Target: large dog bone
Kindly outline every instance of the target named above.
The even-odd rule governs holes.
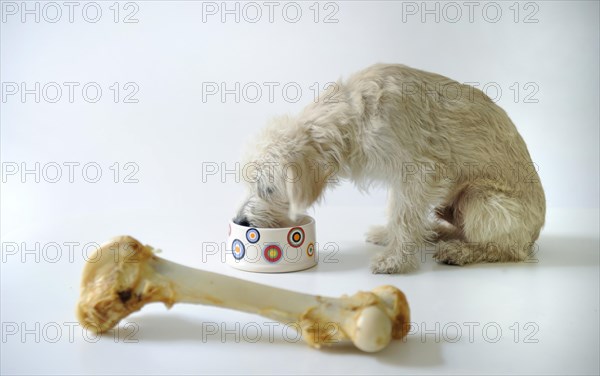
[[[156,256],[150,246],[145,246],[130,236],[121,236],[103,244],[85,266],[82,279],[81,293],[77,308],[78,320],[85,326],[97,332],[103,332],[112,328],[122,319],[151,302],[162,302],[168,307],[179,302],[218,306],[261,315],[285,324],[292,324],[301,331],[305,341],[315,347],[351,340],[362,351],[373,352],[381,350],[393,339],[401,339],[407,334],[409,318],[409,307],[403,292],[392,286],[381,286],[370,292],[359,292],[354,295],[335,298],[316,296],[280,289],[177,264]]]

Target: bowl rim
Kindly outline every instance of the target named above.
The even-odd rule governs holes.
[[[300,225],[292,226],[288,227],[270,228],[266,228],[247,226],[245,226],[234,223],[232,218],[229,222],[233,231],[234,227],[248,230],[253,229],[259,230],[261,232],[289,231],[291,229],[300,227],[301,228],[315,224],[314,218],[306,214],[302,214],[297,222],[301,223],[307,221]]]

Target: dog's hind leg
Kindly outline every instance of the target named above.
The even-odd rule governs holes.
[[[446,204],[435,209],[431,216],[431,227],[434,232],[431,239],[427,239],[434,243],[441,241],[444,241],[458,239],[463,239],[462,228],[458,226],[454,223],[454,209],[450,204]]]
[[[434,243],[436,242],[452,240],[464,239],[461,227],[457,227],[450,223],[444,223],[440,222],[433,224],[433,228],[434,233],[433,237],[428,240]]]
[[[483,180],[469,184],[461,193],[453,204],[454,210],[453,222],[460,228],[462,237],[457,239],[449,239],[438,242],[434,258],[439,262],[454,265],[464,265],[473,263],[492,262],[523,261],[529,256],[541,226],[534,221],[521,197],[518,197],[513,190],[500,186],[495,181]]]

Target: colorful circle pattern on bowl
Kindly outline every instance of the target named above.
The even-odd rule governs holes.
[[[289,245],[296,248],[301,246],[304,242],[305,236],[304,230],[300,227],[294,227],[288,232],[287,239]]]
[[[314,244],[312,243],[310,243],[307,248],[307,256],[309,257],[313,257],[314,255]]]
[[[246,237],[247,241],[253,244],[258,242],[260,239],[260,234],[258,230],[254,228],[250,228],[246,233]]]
[[[233,256],[236,260],[240,260],[244,258],[245,254],[245,248],[244,244],[240,241],[236,239],[232,242],[232,252]]]

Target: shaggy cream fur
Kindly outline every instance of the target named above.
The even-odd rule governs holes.
[[[434,259],[443,263],[461,265],[469,263],[524,260],[529,255],[545,221],[545,198],[540,180],[525,143],[507,114],[480,90],[439,75],[400,65],[376,64],[333,86],[296,116],[275,118],[254,142],[246,161],[244,176],[249,183],[250,195],[237,213],[236,222],[257,227],[273,227],[289,225],[295,216],[318,201],[327,187],[335,185],[339,178],[352,180],[360,189],[367,189],[371,184],[382,183],[389,188],[388,225],[371,228],[366,240],[385,246],[385,250],[374,258],[371,267],[374,273],[399,273],[415,270],[418,266],[418,252],[430,246],[435,246]]]

